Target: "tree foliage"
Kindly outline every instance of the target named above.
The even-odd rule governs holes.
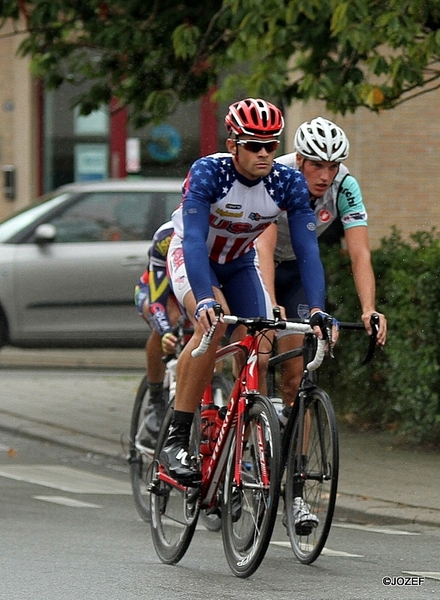
[[[162,118],[172,111],[177,102],[198,98],[220,80],[220,98],[234,99],[239,88],[255,96],[279,97],[287,104],[296,99],[322,99],[330,111],[343,114],[364,106],[372,110],[388,109],[419,94],[436,89],[440,86],[440,0],[249,0],[212,0],[207,3],[197,3],[190,0],[33,0],[2,0],[0,4],[0,35],[26,33],[19,52],[32,57],[32,72],[53,89],[66,80],[75,84],[90,80],[90,91],[76,99],[85,114],[116,96],[122,106],[130,106],[136,124]]]

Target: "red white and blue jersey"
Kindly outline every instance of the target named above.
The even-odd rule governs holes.
[[[299,261],[310,306],[324,307],[324,277],[315,234],[316,223],[315,216],[310,207],[310,196],[305,178],[297,169],[275,162],[269,174],[256,180],[250,180],[238,173],[229,154],[217,154],[197,160],[192,166],[184,185],[183,201],[172,217],[175,234],[181,238],[184,258],[189,281],[197,301],[213,296],[209,273],[211,264],[226,265],[254,249],[254,241],[283,211],[287,212],[292,243]]]

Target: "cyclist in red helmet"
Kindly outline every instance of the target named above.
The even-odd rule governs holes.
[[[212,375],[216,348],[226,329],[225,324],[219,323],[208,351],[202,356],[193,359],[190,352],[198,345],[203,334],[208,332],[215,318],[214,307],[218,302],[225,313],[243,317],[272,316],[272,307],[259,270],[254,241],[283,211],[287,212],[291,242],[298,259],[309,305],[316,321],[322,320],[325,290],[323,267],[320,259],[315,231],[316,223],[314,214],[310,207],[309,194],[304,176],[294,168],[274,162],[284,124],[282,113],[276,106],[262,99],[247,98],[231,105],[225,121],[229,136],[226,142],[228,153],[209,156],[197,160],[192,166],[185,182],[182,203],[172,216],[174,231],[167,257],[169,275],[175,296],[194,325],[194,335],[180,356],[178,363],[174,417],[160,457],[161,462],[171,475],[186,485],[195,485],[200,479],[200,473],[192,467],[188,451],[190,430],[194,412]],[[244,333],[238,328],[232,332],[232,339],[240,339]]]

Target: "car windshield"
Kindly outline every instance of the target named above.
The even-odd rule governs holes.
[[[0,224],[0,242],[4,242],[21,230],[31,224],[43,214],[53,208],[60,204],[70,196],[70,194],[65,193],[58,196],[44,199],[39,203],[29,208],[29,207],[7,219]]]

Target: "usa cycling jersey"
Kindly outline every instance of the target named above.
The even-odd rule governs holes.
[[[175,233],[182,241],[182,255],[191,287],[197,301],[213,296],[210,268],[214,265],[226,265],[254,250],[253,242],[270,223],[274,222],[283,210],[287,213],[292,244],[298,257],[307,295],[311,306],[324,307],[324,276],[316,239],[316,220],[310,205],[310,198],[305,178],[298,170],[275,162],[269,174],[254,181],[246,178],[238,173],[229,154],[217,154],[197,160],[193,165],[185,182],[182,203],[172,216]]]
[[[170,220],[156,230],[148,254],[149,263],[148,268],[141,277],[135,289],[135,302],[139,315],[143,315],[142,307],[145,302],[148,302],[149,318],[149,322],[152,328],[158,332],[161,337],[172,330],[166,309],[167,302],[171,292],[170,284],[167,276],[166,263],[167,254],[173,232],[173,226]]]
[[[345,165],[340,164],[338,172],[332,184],[322,197],[314,199],[314,208],[317,224],[316,232],[318,237],[337,219],[341,220],[344,229],[359,226],[367,226],[367,213],[364,205],[360,188],[355,178],[349,174],[349,171]],[[295,260],[295,254],[291,244],[287,220],[281,215],[278,221],[278,231],[277,244],[274,257],[276,262]],[[296,153],[291,153],[277,158],[278,162],[297,168]]]

